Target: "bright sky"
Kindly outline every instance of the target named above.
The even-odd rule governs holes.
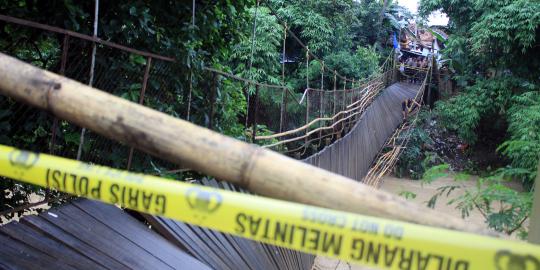
[[[446,15],[440,12],[434,12],[429,16],[428,20],[428,24],[431,25],[447,25],[448,23],[448,19]],[[418,10],[419,0],[399,0],[397,1],[399,5],[407,7],[413,14],[416,14]]]

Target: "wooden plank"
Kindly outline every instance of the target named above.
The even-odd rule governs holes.
[[[43,269],[48,268],[62,270],[72,270],[77,269],[71,266],[60,263],[58,260],[46,254],[43,250],[39,250],[35,248],[24,244],[14,239],[0,233],[0,249],[2,249],[2,253],[8,256],[1,256],[0,261],[4,261],[4,257],[13,257],[17,259],[17,265],[25,269]],[[8,263],[7,259],[4,263]]]
[[[234,237],[224,234],[225,238],[229,241],[235,242],[242,246],[241,250],[237,250],[238,252],[242,252],[243,256],[252,264],[256,262],[263,265],[249,269],[272,269],[275,264],[278,269],[284,269],[283,253],[277,256],[275,252],[283,251],[289,253],[300,254],[298,252],[274,246],[261,244],[254,241],[238,237]],[[204,179],[201,181],[203,185],[243,192],[248,192],[229,183],[223,182],[220,183],[213,179]],[[309,257],[310,255],[301,254]]]
[[[132,242],[136,245],[161,261],[176,269],[190,268],[205,269],[207,266],[196,260],[170,243],[166,241],[141,223],[124,213],[117,207],[90,200],[74,200],[73,205],[104,224],[112,230]]]
[[[278,263],[279,259],[273,257],[273,252],[277,247],[261,244],[254,241],[242,238],[230,236],[231,235],[221,234],[223,241],[227,241],[233,245],[236,253],[241,254],[242,259],[249,265],[249,269],[272,269],[272,265],[278,265],[278,269],[283,269],[283,264]],[[208,186],[230,189],[235,186],[230,184],[222,185],[213,179],[209,180],[207,179],[203,179],[201,184]],[[206,230],[215,235],[217,232],[210,230]],[[224,249],[228,247],[220,247]]]
[[[62,261],[62,263],[77,269],[105,269],[103,266],[87,258],[67,247],[60,242],[56,241],[45,236],[44,234],[34,230],[26,225],[16,222],[12,222],[4,226],[0,227],[0,232],[29,246],[42,251],[46,251],[49,256]]]
[[[229,269],[221,256],[215,254],[210,247],[191,230],[187,224],[182,223],[169,220],[172,225],[170,228],[176,232],[180,236],[179,240],[181,240],[184,245],[189,245],[194,249],[196,253],[195,257],[201,260],[206,261],[208,265],[214,268],[218,266],[222,269]]]
[[[78,237],[67,232],[39,216],[28,216],[23,219],[20,222],[39,230],[51,238],[62,243],[67,246],[75,250],[84,256],[95,262],[103,265],[108,269],[129,269],[127,266],[114,259],[100,249],[92,246],[79,239]]]
[[[74,235],[94,247],[102,250],[127,266],[134,269],[172,269],[171,266],[153,256],[146,251],[142,249],[126,238],[112,231],[104,224],[90,216],[71,204],[67,204],[53,211],[56,217],[49,215],[43,215],[45,219],[68,232]]]
[[[220,233],[219,232],[159,217],[146,216],[150,224],[158,224],[158,227],[154,227],[158,232],[166,234],[176,242],[178,246],[183,246],[198,259],[205,262],[210,266],[216,269],[300,269],[301,261],[313,261],[313,256],[286,249],[265,244],[242,238]],[[226,189],[239,192],[247,192],[247,191],[229,183],[219,182],[213,179],[204,179],[199,182],[207,186]],[[308,266],[306,270],[310,268],[311,262]]]
[[[28,216],[23,218],[20,223],[14,222],[0,227],[0,236],[9,239],[9,244],[0,245],[0,265],[6,268],[20,268],[27,269],[31,268],[48,269],[210,269],[210,268],[157,235],[141,223],[114,206],[81,199],[41,214],[37,216]],[[3,260],[4,255],[9,255],[12,260]],[[25,264],[30,259],[40,263]],[[10,256],[18,253],[25,256]]]

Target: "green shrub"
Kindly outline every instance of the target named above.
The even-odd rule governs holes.
[[[504,172],[512,176],[517,177],[529,184],[533,182],[536,175],[536,169],[539,161],[540,145],[540,93],[531,91],[512,98],[512,105],[507,113],[509,124],[508,131],[510,138],[498,147],[497,151],[500,151],[511,159],[511,167],[505,168]]]
[[[456,209],[460,210],[463,218],[469,217],[472,211],[477,211],[483,216],[488,227],[500,232],[511,235],[517,232],[519,237],[526,238],[527,234],[527,229],[524,224],[530,215],[532,206],[532,192],[519,192],[511,188],[507,185],[507,181],[504,175],[499,173],[493,174],[491,176],[478,178],[476,185],[472,188],[466,186],[462,183],[469,180],[471,176],[463,174],[452,175],[456,183],[439,187],[436,194],[427,202],[428,207],[434,208],[438,199],[443,196],[450,196],[454,191],[462,189],[464,190],[463,194],[449,201],[448,205],[455,205]],[[435,166],[426,171],[423,181],[430,183],[438,178],[449,176],[448,165],[444,164],[443,165]]]
[[[509,138],[496,149],[509,158],[511,162],[510,166],[504,169],[504,173],[508,176],[512,175],[526,182],[532,182],[536,173],[536,166],[540,149],[540,96],[537,86],[525,80],[509,76],[505,76],[492,79],[478,79],[474,85],[466,88],[463,93],[447,101],[438,102],[436,108],[442,127],[455,132],[464,140],[473,144],[485,137],[494,134],[483,134],[479,129],[480,124],[498,128],[504,137]],[[506,131],[501,128],[507,125]]]
[[[426,128],[431,116],[430,112],[426,110],[422,110],[419,114],[415,127],[413,127],[402,135],[402,139],[408,139],[409,140],[405,148],[400,155],[395,168],[395,172],[398,177],[403,177],[408,176],[413,179],[420,179],[425,172],[426,168],[437,163],[438,158],[436,154],[428,150],[433,143],[433,141],[425,128]]]

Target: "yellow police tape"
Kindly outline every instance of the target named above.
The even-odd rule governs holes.
[[[147,213],[166,217],[251,239],[308,253],[334,257],[362,265],[379,267],[385,269],[431,269],[442,270],[495,269],[499,270],[512,269],[540,270],[540,247],[522,242],[504,240],[448,230],[365,216],[211,188],[127,172],[47,155],[28,152],[0,145],[0,175],[33,184],[125,207]]]

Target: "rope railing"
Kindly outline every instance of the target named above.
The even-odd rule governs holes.
[[[303,126],[284,132],[266,136],[257,136],[256,139],[259,140],[264,140],[276,138],[292,134],[297,133],[304,130],[309,127],[321,121],[333,121],[341,115],[353,112],[362,107],[360,106],[355,106],[362,103],[366,99],[361,99],[349,105],[345,105],[348,110],[345,110],[338,112],[331,117],[316,118],[307,124]],[[376,82],[375,83],[367,86],[359,90],[365,94],[371,95],[375,95],[378,91],[368,91]],[[347,91],[349,90],[333,90],[339,92]],[[321,91],[321,89],[312,89],[315,91]],[[334,91],[322,91],[323,92],[330,93]],[[380,89],[376,86],[375,89]],[[356,89],[350,89],[353,90],[358,90]],[[312,90],[311,88],[307,90]]]
[[[307,88],[301,101],[305,99],[307,104],[310,97],[310,92],[315,92],[329,94],[328,102],[332,103],[330,107],[334,107],[339,101],[337,97],[334,93],[346,93],[351,92],[351,97],[350,101],[346,101],[341,104],[343,109],[333,113],[331,116],[320,116],[299,127],[275,134],[254,137],[258,141],[278,140],[277,142],[265,143],[262,144],[264,148],[271,148],[285,153],[289,153],[304,150],[310,146],[313,141],[320,141],[316,147],[320,147],[322,139],[341,135],[344,130],[353,126],[372,101],[380,92],[384,88],[387,77],[393,74],[394,70],[386,70],[383,74],[379,74],[366,83],[357,88],[349,89],[322,90]],[[282,146],[297,142],[303,140],[305,141],[298,147],[293,146],[283,149]]]
[[[87,35],[72,31],[31,21],[13,17],[5,15],[0,15],[0,21],[3,21],[16,24],[39,29],[60,34],[68,35],[68,36],[84,40],[93,42],[128,52],[144,56],[155,58],[161,60],[173,62],[174,58],[164,56],[135,49],[124,46],[116,43],[100,39],[102,38]]]

